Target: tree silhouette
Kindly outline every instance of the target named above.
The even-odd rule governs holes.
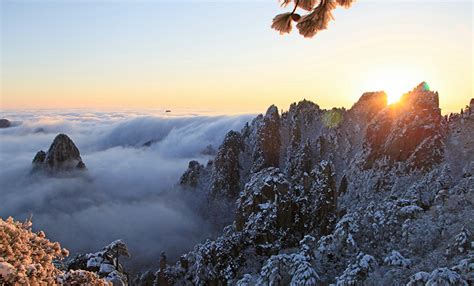
[[[281,33],[279,34],[290,33],[292,29],[292,22],[297,22],[296,26],[300,34],[306,38],[310,38],[316,35],[318,32],[327,28],[329,22],[334,19],[332,12],[338,5],[348,9],[355,0],[280,0],[281,6],[286,7],[292,2],[294,2],[294,7],[292,11],[275,16],[271,27]],[[302,16],[295,11],[299,8],[310,12]]]

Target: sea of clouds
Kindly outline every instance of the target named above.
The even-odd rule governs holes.
[[[185,171],[190,160],[197,160],[205,164],[212,157],[201,152],[210,144],[217,149],[228,130],[240,130],[253,115],[227,116],[207,116],[184,112],[180,114],[148,111],[95,112],[78,110],[71,111],[26,110],[2,112],[1,117],[13,121],[14,127],[0,130],[0,218],[11,216],[21,221],[32,215],[35,230],[44,230],[49,238],[60,243],[73,254],[95,252],[113,240],[121,238],[128,244],[132,255],[128,263],[134,268],[156,266],[161,251],[165,251],[171,259],[176,258],[210,235],[210,226],[196,212],[197,202],[202,199],[180,189],[177,185],[180,176]],[[48,149],[55,136],[60,133],[65,133],[76,143],[88,171],[70,175],[48,176],[31,172],[31,161],[37,151]],[[148,148],[145,143],[152,143]]]

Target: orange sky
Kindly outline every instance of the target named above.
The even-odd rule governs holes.
[[[191,2],[187,3],[161,2],[118,3],[106,2],[28,2],[2,1],[2,17],[1,108],[178,108],[215,110],[220,112],[239,113],[263,112],[271,103],[287,110],[289,103],[307,98],[326,108],[336,106],[350,107],[364,91],[386,90],[392,98],[410,90],[422,81],[427,81],[431,88],[440,92],[440,103],[444,113],[458,110],[468,103],[473,93],[473,48],[472,1],[446,3],[423,1],[359,1],[349,10],[339,9],[335,12],[336,21],[331,23],[328,30],[319,34],[313,39],[304,39],[295,33],[288,36],[281,36],[269,28],[273,15],[285,11],[272,2]],[[212,16],[203,17],[210,11],[214,12]]]

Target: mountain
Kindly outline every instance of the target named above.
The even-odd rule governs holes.
[[[228,133],[212,161],[203,166],[194,160],[179,181],[185,192],[206,195],[208,199],[203,211],[220,231],[220,236],[197,245],[172,266],[162,261],[156,272],[149,272],[134,280],[137,284],[151,285],[153,281],[160,285],[330,285],[473,285],[474,245],[474,100],[461,114],[441,115],[438,93],[430,91],[426,83],[422,83],[402,97],[398,104],[387,105],[387,95],[382,92],[365,93],[350,109],[336,108],[325,110],[307,100],[292,104],[287,112],[279,114],[277,106],[271,106],[265,115],[259,115],[241,130]]]
[[[37,152],[35,156],[32,161],[35,170],[41,169],[43,170],[47,170],[52,172],[65,171],[76,169],[85,169],[86,167],[82,160],[80,153],[78,149],[74,143],[66,134],[60,134],[55,137],[47,152],[41,151]]]
[[[0,119],[0,128],[8,128],[12,126],[11,122],[7,119]]]

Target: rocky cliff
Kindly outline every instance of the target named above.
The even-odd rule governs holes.
[[[42,151],[42,150],[37,153],[33,159],[32,163],[35,170],[46,170],[51,172],[66,171],[76,169],[85,169],[86,167],[82,160],[80,153],[78,149],[74,143],[66,134],[60,134],[55,137],[47,152]]]

